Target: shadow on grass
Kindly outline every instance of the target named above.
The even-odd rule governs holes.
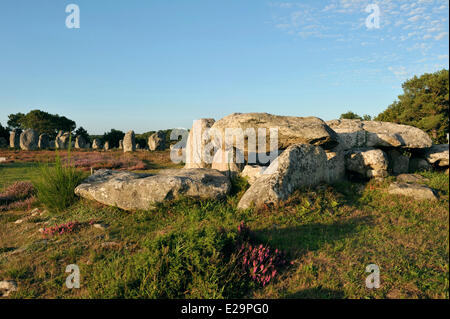
[[[292,257],[299,257],[308,251],[315,251],[327,243],[340,240],[351,236],[357,233],[360,228],[369,226],[372,222],[372,217],[367,216],[355,217],[332,223],[318,223],[306,224],[294,227],[280,228],[275,228],[259,230],[253,232],[253,236],[257,241],[268,244],[273,247],[276,247],[292,255]]]
[[[317,288],[313,288],[301,290],[291,294],[290,294],[284,297],[287,299],[343,299],[345,296],[343,292],[325,288],[321,288],[319,287]]]

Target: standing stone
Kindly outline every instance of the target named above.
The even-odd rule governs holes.
[[[219,149],[214,156],[211,168],[220,171],[226,175],[230,177],[234,177],[240,173],[244,168],[245,165],[244,160],[244,156],[235,148],[231,148],[226,150]],[[240,157],[241,161],[236,160]]]
[[[21,130],[17,129],[14,129],[14,130],[10,132],[10,147],[13,148],[17,149],[20,148],[20,138]]]
[[[104,144],[104,150],[107,151],[111,148],[110,147],[109,141],[106,141]]]
[[[93,138],[92,148],[95,149],[101,149],[102,147],[101,141],[99,139],[95,138],[94,140]]]
[[[57,136],[55,140],[55,145],[57,149],[66,149],[69,147],[70,133],[61,131],[59,131]]]
[[[136,150],[140,150],[141,148],[140,144],[136,143]]]
[[[121,149],[122,151],[123,147],[123,140],[119,140],[119,149]]]
[[[361,148],[349,151],[345,156],[345,164],[346,170],[357,173],[365,178],[380,177],[384,177],[388,175],[387,171],[388,167],[388,159],[386,155],[382,150],[371,148]]]
[[[392,172],[392,173],[396,175],[406,173],[409,171],[409,157],[404,155],[397,150],[391,150],[387,152],[389,163],[389,168]]]
[[[75,148],[78,149],[82,149],[87,148],[87,144],[85,140],[82,136],[77,136],[75,140]]]
[[[20,148],[23,150],[36,150],[38,147],[39,136],[37,132],[35,130],[31,129],[26,129],[28,130],[23,131],[20,136]]]
[[[136,150],[135,134],[136,133],[132,130],[125,134],[123,141],[123,148],[124,152],[132,152]]]
[[[49,144],[49,136],[46,134],[44,133],[39,136],[38,147],[40,149],[48,149],[50,145]]]
[[[327,181],[328,176],[327,167],[327,156],[325,152],[321,147],[307,144],[292,145],[282,153],[264,172],[251,186],[244,194],[238,205],[238,209],[246,209],[253,206],[257,207],[261,207],[268,204],[276,204],[283,200],[286,200],[293,192],[301,187],[317,186],[319,184]]]
[[[148,142],[149,150],[152,151],[158,150],[161,151],[166,149],[165,140],[165,134],[163,131],[159,131],[153,134],[148,138]]]
[[[185,168],[211,168],[212,159],[209,163],[205,161],[205,157],[203,154],[205,151],[205,145],[208,143],[209,137],[205,135],[206,131],[212,127],[215,121],[214,119],[199,119],[194,122],[189,134],[186,145],[186,161]]]

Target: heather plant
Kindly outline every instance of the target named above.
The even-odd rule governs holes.
[[[40,175],[34,180],[34,184],[37,190],[37,198],[49,211],[59,213],[74,203],[76,199],[74,192],[75,187],[80,183],[85,176],[85,173],[77,170],[70,161],[70,149],[69,147],[68,157],[64,164],[57,153],[54,165],[48,164],[41,164],[39,168]],[[72,143],[69,140],[69,145]]]
[[[51,237],[55,235],[61,235],[69,233],[72,233],[77,230],[82,226],[79,222],[75,221],[76,222],[71,222],[65,223],[58,225],[52,227],[44,228],[42,232],[45,237]]]
[[[19,181],[14,183],[8,187],[2,192],[0,194],[0,211],[4,211],[14,209],[29,208],[35,201],[35,189],[32,183],[23,181]]]

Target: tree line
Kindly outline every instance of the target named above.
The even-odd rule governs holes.
[[[449,131],[449,71],[444,69],[433,73],[426,73],[419,77],[415,76],[402,84],[403,92],[386,110],[376,116],[373,120],[398,123],[417,127],[427,132],[436,144],[447,143],[447,135]],[[8,118],[7,127],[3,127],[0,122],[0,136],[8,140],[10,129],[33,129],[39,132],[47,134],[54,139],[59,131],[71,132],[74,137],[81,136],[89,142],[94,138],[99,138],[103,143],[108,141],[111,147],[118,147],[120,140],[124,138],[125,133],[119,130],[113,129],[98,136],[90,136],[83,127],[76,129],[76,122],[65,117],[39,110],[33,110],[26,114],[20,113],[10,114]],[[349,119],[372,120],[370,115],[361,116],[351,111],[341,114],[341,119]],[[146,146],[148,138],[154,131],[136,135],[136,143],[142,147]],[[170,130],[165,130],[167,143],[169,142]]]

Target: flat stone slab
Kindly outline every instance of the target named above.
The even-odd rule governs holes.
[[[160,171],[158,174],[140,174],[124,171],[118,171],[103,169],[96,172],[85,180],[80,185],[76,187],[75,192],[78,196],[99,202],[106,205],[118,207],[125,210],[145,210],[150,208],[156,203],[162,202],[179,198],[182,196],[209,199],[223,198],[228,194],[231,188],[231,183],[228,177],[217,171],[210,169],[199,168],[197,169],[169,169]]]
[[[422,185],[414,184],[402,183],[394,182],[389,186],[388,193],[396,195],[401,195],[411,197],[416,200],[438,200],[436,195],[431,188]]]

